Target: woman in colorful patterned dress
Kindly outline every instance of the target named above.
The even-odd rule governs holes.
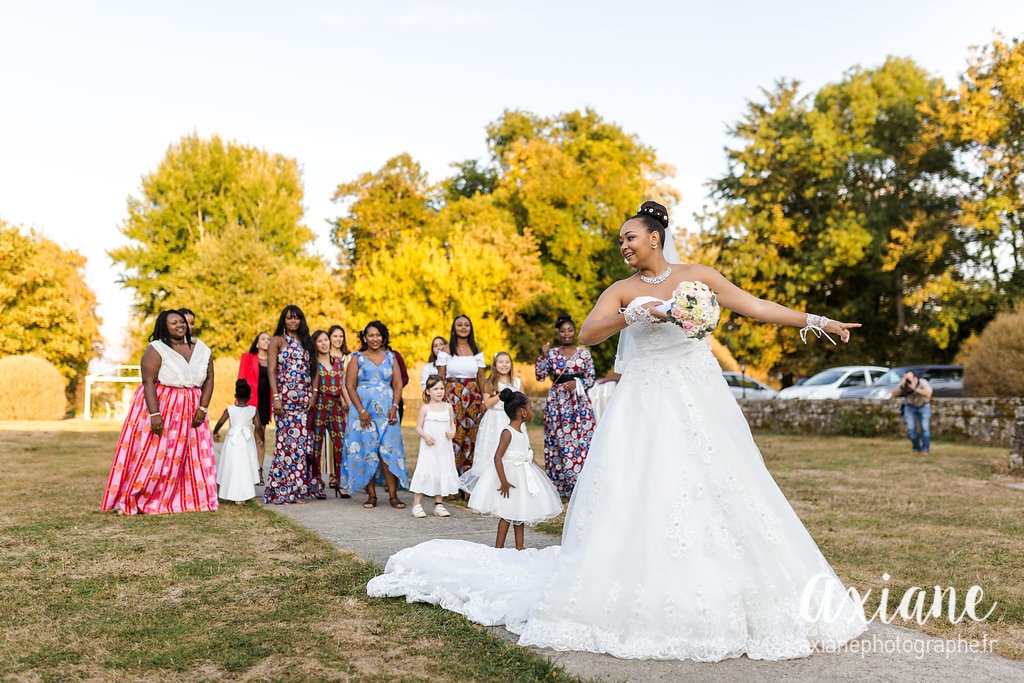
[[[212,396],[214,376],[210,350],[204,343],[191,338],[184,316],[177,311],[165,310],[159,314],[141,363],[142,382],[134,394],[117,446],[101,509],[118,511],[126,515],[218,510],[217,489],[212,441],[206,408]]]
[[[472,467],[478,428],[484,411],[482,389],[484,385],[486,363],[483,352],[476,343],[472,323],[468,316],[460,315],[454,319],[450,333],[449,350],[438,353],[435,363],[439,375],[445,379],[447,399],[453,405],[456,421],[456,434],[453,440],[455,462],[457,470],[460,475]]]
[[[371,321],[360,334],[361,350],[353,353],[345,373],[346,391],[351,402],[346,429],[346,464],[350,490],[354,491],[365,487],[368,497],[363,507],[370,509],[377,506],[376,483],[385,483],[392,508],[402,509],[407,506],[398,498],[397,488],[408,488],[409,483],[400,424],[398,417],[398,405],[403,385],[393,352],[388,350],[389,336],[386,326],[378,321]]]
[[[313,435],[313,452],[318,464],[318,471],[322,472],[324,468],[321,463],[329,462],[329,485],[335,492],[336,497],[349,498],[347,478],[343,468],[342,455],[344,448],[345,414],[348,408],[344,390],[344,362],[342,358],[333,354],[330,334],[318,329],[312,336],[313,345],[316,349],[317,367],[314,383],[315,402],[311,415]],[[325,445],[330,457],[322,460]]]
[[[553,349],[546,343],[542,348],[542,354],[536,362],[536,379],[540,381],[550,377],[553,383],[549,391],[544,410],[544,437],[545,469],[562,497],[571,497],[577,477],[582,469],[588,453],[595,426],[594,410],[587,392],[594,385],[596,373],[590,351],[575,344],[576,327],[570,316],[562,314],[555,323],[561,345]]]
[[[282,504],[301,503],[311,497],[326,499],[323,482],[314,460],[311,434],[307,425],[308,413],[313,404],[310,341],[308,327],[301,309],[294,305],[288,305],[282,312],[268,351],[268,372],[276,430],[276,439],[273,458],[266,479],[264,503]]]

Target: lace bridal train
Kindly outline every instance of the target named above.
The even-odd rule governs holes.
[[[435,540],[401,551],[390,559],[384,574],[369,581],[367,594],[433,603],[486,625],[503,624],[528,646],[607,653],[624,658],[720,660],[745,654],[752,659],[785,659],[807,656],[815,649],[832,650],[860,634],[866,626],[862,608],[851,599],[764,466],[745,420],[706,342],[687,338],[677,326],[640,321],[629,326],[635,346],[595,433],[588,458],[566,513],[562,546],[520,552],[461,541]],[[632,301],[631,308],[652,299]]]

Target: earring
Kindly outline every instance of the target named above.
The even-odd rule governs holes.
[[[656,244],[652,244],[651,246],[652,250],[655,249],[657,249],[657,245]]]

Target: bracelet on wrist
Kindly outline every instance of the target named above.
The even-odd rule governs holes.
[[[205,413],[208,413],[208,408],[204,406],[200,405],[199,407],[198,405],[198,410],[199,410]]]
[[[157,412],[152,412],[148,414],[150,418],[155,417],[159,417],[161,413]]]

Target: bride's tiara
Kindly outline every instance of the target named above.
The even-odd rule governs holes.
[[[656,219],[666,228],[667,228],[669,221],[667,213],[651,206],[643,206],[639,208],[635,216],[640,217],[647,215],[653,216]]]

